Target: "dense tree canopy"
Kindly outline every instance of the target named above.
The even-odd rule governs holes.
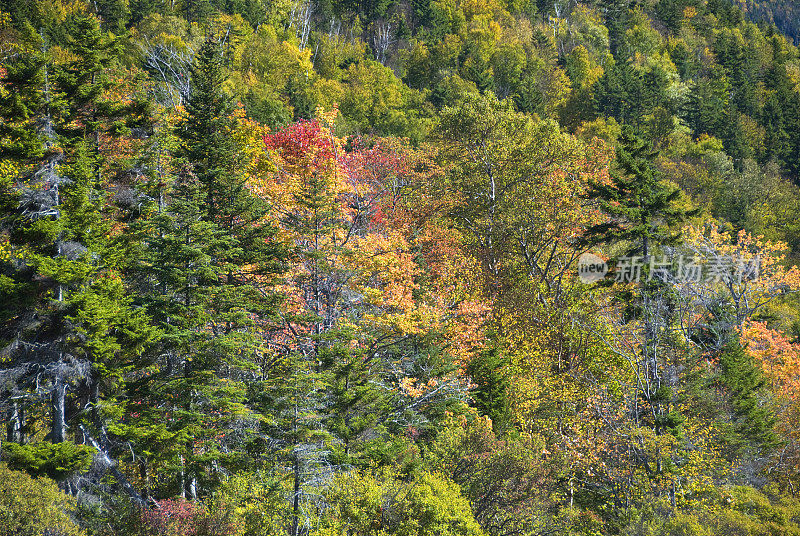
[[[800,56],[796,10],[788,1],[685,0],[548,2],[528,0],[37,0],[0,2],[0,461],[0,534],[536,536],[555,535],[800,534],[800,301],[800,222]]]

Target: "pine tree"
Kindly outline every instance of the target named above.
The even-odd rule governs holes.
[[[626,58],[629,52],[627,50],[623,50],[625,41],[625,30],[629,27],[630,11],[638,2],[635,0],[602,0],[599,2],[605,25],[609,31],[609,43],[611,52],[617,58]]]
[[[726,392],[728,407],[729,431],[724,438],[730,449],[730,455],[735,458],[745,453],[758,456],[777,444],[777,437],[773,429],[776,421],[774,410],[768,403],[765,379],[760,369],[738,341],[733,341],[724,348],[719,357],[720,381]]]
[[[108,417],[116,412],[114,398],[122,392],[129,373],[137,369],[142,355],[156,336],[142,312],[134,308],[122,284],[113,240],[109,235],[110,226],[103,214],[105,195],[96,182],[95,165],[85,146],[80,144],[67,165],[54,167],[62,186],[57,196],[49,199],[46,211],[37,210],[26,216],[24,208],[16,221],[12,250],[16,258],[25,260],[16,270],[29,279],[35,298],[11,326],[16,330],[14,342],[6,349],[10,358],[4,365],[4,376],[13,378],[11,392],[20,402],[12,408],[11,426],[20,425],[12,436],[18,441],[24,441],[23,412],[43,412],[36,404],[45,394],[48,400],[49,432],[45,438],[50,443],[79,442],[92,445],[106,458],[114,459],[119,446],[109,432]],[[111,471],[132,496],[138,496],[113,466]]]
[[[621,60],[609,67],[598,81],[596,89],[592,96],[594,109],[597,114],[615,118],[622,122],[639,127],[644,110],[645,86],[641,75],[631,62]]]
[[[63,152],[55,146],[55,135],[48,120],[48,80],[45,56],[40,49],[42,41],[34,38],[15,59],[6,63],[0,99],[0,172],[2,176],[2,214],[0,220],[4,240],[0,292],[0,317],[3,326],[0,340],[11,358],[3,364],[3,375],[14,379],[3,388],[3,395],[15,394],[15,401],[10,403],[11,397],[3,397],[4,409],[7,413],[8,439],[21,442],[25,441],[27,429],[25,416],[34,404],[29,404],[30,400],[45,393],[56,382],[50,383],[53,374],[37,393],[28,380],[27,369],[37,356],[32,351],[34,330],[48,323],[49,292],[53,287],[53,279],[42,278],[34,261],[54,254],[58,223],[52,220],[58,215],[58,187],[62,180],[56,171],[58,162],[63,158]],[[38,337],[40,357],[56,345],[54,341]],[[45,368],[59,360],[53,352],[40,361]],[[63,426],[58,426],[54,435],[63,440]],[[52,421],[56,421],[59,414],[55,410]]]
[[[686,121],[696,136],[704,133],[715,135],[719,134],[723,129],[726,110],[729,105],[729,97],[731,90],[730,82],[721,67],[713,66],[713,72],[707,77],[703,77],[694,81],[683,114]]]
[[[658,153],[650,148],[647,143],[635,135],[630,127],[625,126],[616,149],[616,157],[609,184],[594,183],[588,194],[589,198],[598,201],[601,208],[609,217],[609,221],[594,225],[586,231],[584,242],[590,244],[626,242],[630,253],[637,253],[646,259],[654,252],[654,248],[677,244],[679,236],[672,227],[694,213],[675,205],[681,193],[678,187],[665,184],[653,163]]]
[[[775,411],[763,372],[739,340],[739,334],[734,332],[727,337],[723,345],[711,355],[716,356],[716,366],[708,368],[708,354],[698,356],[689,366],[684,380],[685,390],[685,400],[693,415],[716,421],[722,432],[718,438],[723,456],[731,462],[749,462],[764,458],[767,453],[780,443],[774,428],[776,421]]]
[[[271,375],[258,386],[262,389],[255,398],[260,402],[261,413],[267,417],[266,430],[274,453],[277,457],[276,472],[289,478],[292,484],[291,501],[291,536],[302,536],[305,523],[305,507],[308,496],[307,484],[321,481],[330,476],[335,468],[330,465],[335,459],[329,450],[332,438],[327,424],[328,420],[323,407],[327,398],[326,394],[330,386],[330,373],[322,370],[318,362],[309,359],[309,355],[301,351],[294,351],[282,357],[280,364],[274,367]]]
[[[131,12],[129,6],[129,2],[125,0],[101,0],[95,4],[96,8],[107,28],[118,34],[124,33],[126,24],[130,18]]]
[[[336,451],[332,457],[336,464],[344,467],[363,462],[361,450],[365,442],[363,436],[365,431],[383,427],[381,419],[388,415],[390,409],[386,396],[386,390],[375,384],[377,363],[372,363],[365,352],[352,351],[340,342],[332,347],[323,349],[320,356],[324,367],[328,372],[330,384],[325,411],[327,418],[327,427],[338,442],[334,447]],[[347,340],[347,333],[331,334],[339,340]]]
[[[675,309],[672,289],[667,282],[648,270],[649,261],[661,247],[677,244],[681,235],[672,228],[692,213],[675,205],[681,190],[663,182],[653,163],[657,153],[633,133],[631,127],[625,126],[616,149],[616,159],[612,170],[610,184],[592,184],[589,195],[609,217],[609,221],[592,226],[587,230],[584,241],[585,245],[605,243],[624,244],[627,254],[643,262],[644,268],[639,279],[632,285],[623,285],[615,291],[614,298],[622,307],[622,322],[631,325],[640,344],[628,351],[627,357],[640,381],[635,386],[628,411],[634,427],[649,427],[656,436],[668,434],[679,437],[684,418],[675,408],[674,399],[675,379],[668,374],[669,353],[665,347],[665,334],[672,322]],[[647,472],[661,479],[672,465],[670,453],[656,446],[652,460],[648,460],[649,455],[639,454],[642,463],[652,464]]]
[[[223,63],[221,44],[213,37],[208,37],[198,51],[196,61],[191,70],[191,92],[186,107],[187,119],[181,126],[178,134],[184,144],[178,156],[190,164],[205,196],[205,210],[210,221],[230,223],[231,211],[229,204],[235,197],[238,184],[234,182],[236,146],[231,136],[232,124],[231,114],[235,111],[232,98],[224,93],[222,87],[226,79]]]
[[[232,135],[235,127],[232,99],[224,91],[225,74],[220,43],[210,36],[202,45],[195,65],[192,70],[191,93],[187,106],[187,120],[180,125],[178,134],[182,144],[176,152],[177,159],[186,165],[198,183],[199,193],[203,196],[202,219],[227,234],[231,242],[216,254],[216,262],[226,266],[225,274],[220,274],[215,299],[210,305],[220,334],[218,351],[229,356],[254,354],[259,344],[253,330],[254,317],[265,318],[275,313],[276,297],[267,289],[276,272],[280,271],[287,252],[279,241],[273,239],[277,229],[267,222],[268,203],[253,194],[246,184],[247,178],[242,167],[243,155]]]
[[[139,224],[143,247],[140,264],[137,268],[143,304],[163,334],[159,343],[161,358],[155,364],[161,372],[137,387],[139,394],[151,407],[145,411],[129,406],[128,411],[139,414],[137,425],[126,428],[126,435],[139,441],[142,448],[160,459],[164,469],[178,474],[177,493],[197,496],[199,484],[207,484],[212,477],[208,463],[225,461],[219,450],[219,437],[227,433],[236,417],[248,414],[241,403],[245,388],[240,382],[224,381],[223,371],[238,364],[236,354],[219,350],[234,344],[216,327],[222,322],[217,316],[217,303],[225,288],[219,283],[233,267],[221,260],[230,249],[236,249],[236,240],[208,219],[203,207],[204,196],[198,179],[185,167],[168,194],[169,202],[166,208]]]
[[[800,125],[800,94],[791,89],[792,84],[787,75],[785,67],[776,64],[765,76],[765,85],[770,89],[762,113],[762,121],[765,126],[765,160],[772,159],[776,161],[797,180],[800,175],[800,134],[797,129]]]
[[[204,211],[208,220],[215,223],[232,234],[239,242],[238,256],[229,260],[241,265],[255,264],[267,272],[280,268],[273,262],[285,254],[271,239],[275,233],[275,228],[262,222],[269,209],[266,202],[252,194],[246,185],[247,178],[241,167],[241,150],[232,136],[235,126],[233,98],[225,93],[224,85],[226,80],[221,43],[211,35],[203,42],[191,72],[191,93],[186,107],[187,119],[179,126],[178,135],[183,144],[175,155],[182,161],[188,164],[199,182],[205,203]]]
[[[482,414],[489,416],[492,420],[494,430],[496,434],[501,435],[510,424],[510,411],[508,394],[510,385],[501,368],[507,363],[498,348],[490,348],[477,356],[469,363],[467,371],[476,387],[472,392],[475,405]]]
[[[6,176],[2,219],[9,255],[3,262],[2,310],[5,317],[3,339],[12,341],[5,349],[9,358],[3,365],[2,375],[13,380],[3,384],[3,395],[14,395],[8,409],[10,438],[23,443],[34,433],[25,422],[25,415],[48,415],[46,440],[53,443],[81,442],[96,447],[106,459],[113,459],[119,453],[113,434],[109,433],[110,416],[117,412],[115,398],[123,392],[129,375],[139,367],[141,357],[156,336],[144,314],[134,307],[121,280],[121,257],[114,240],[108,210],[107,186],[98,171],[107,164],[97,151],[99,129],[112,106],[99,98],[105,88],[100,77],[108,59],[94,56],[80,45],[91,47],[102,38],[92,17],[77,17],[71,46],[81,54],[65,67],[54,65],[44,42],[29,31],[28,50],[13,63],[7,85],[13,92],[1,92],[0,112],[4,117],[0,159],[14,163]],[[132,496],[138,496],[113,466],[109,469]]]
[[[232,137],[235,126],[232,100],[223,91],[225,76],[219,43],[212,36],[203,43],[192,71],[191,92],[184,121],[178,125],[173,167],[180,169],[176,178],[161,175],[158,182],[166,182],[160,201],[149,209],[150,215],[135,225],[130,243],[141,237],[142,247],[136,280],[142,294],[141,300],[163,333],[160,345],[161,359],[154,364],[162,371],[139,385],[140,393],[161,412],[130,410],[140,416],[140,422],[125,431],[147,449],[161,470],[177,473],[176,491],[196,497],[212,489],[220,477],[219,468],[242,463],[232,453],[258,431],[257,416],[247,407],[248,383],[259,384],[259,361],[264,352],[263,325],[270,323],[277,301],[269,288],[270,278],[280,266],[282,250],[273,237],[276,229],[264,222],[268,206],[249,192],[241,166],[241,149]]]
[[[63,122],[59,126],[59,134],[68,142],[85,139],[92,142],[95,151],[99,148],[101,135],[108,128],[108,120],[122,112],[122,107],[104,97],[104,93],[111,88],[113,84],[107,72],[109,66],[112,62],[113,42],[101,29],[99,20],[92,16],[82,16],[77,18],[69,37],[70,48],[77,58],[56,73],[58,85],[63,92],[68,104],[67,113]]]
[[[21,163],[27,163],[42,156],[44,151],[43,143],[38,134],[37,121],[45,115],[47,103],[45,92],[45,59],[39,51],[30,50],[25,54],[20,54],[15,60],[4,63],[5,75],[2,80],[4,90],[0,95],[0,111],[4,120],[0,123],[0,158],[5,159],[13,158]]]
[[[789,147],[789,136],[786,130],[785,125],[784,113],[779,100],[774,93],[767,98],[767,99],[762,111],[763,121],[765,125],[765,137],[764,160],[769,160],[773,159],[782,163],[783,157],[788,153]]]
[[[13,59],[4,63],[5,74],[0,92],[0,232],[18,245],[26,240],[21,234],[27,223],[42,211],[49,212],[56,201],[54,195],[56,191],[43,175],[62,155],[60,151],[47,155],[47,141],[39,126],[47,126],[46,59],[39,49],[41,41],[34,38],[34,43]],[[0,335],[3,345],[14,338],[20,319],[36,300],[36,285],[32,279],[30,270],[23,270],[18,264],[4,260],[2,267],[3,284],[0,290],[0,323],[4,328]]]
[[[63,168],[64,153],[58,142],[54,127],[57,102],[42,41],[32,37],[28,52],[9,64],[0,110],[3,115],[1,155],[5,162],[3,230],[8,238],[8,256],[3,264],[4,282],[2,293],[4,328],[3,339],[12,343],[7,349],[12,357],[5,365],[5,373],[15,377],[20,403],[15,403],[13,410],[17,418],[29,398],[48,392],[51,400],[51,417],[49,438],[54,442],[66,441],[68,411],[66,404],[67,390],[76,387],[78,381],[86,377],[88,363],[75,357],[66,346],[70,331],[63,318],[68,309],[66,300],[94,270],[80,257],[86,247],[71,239],[70,220],[80,218],[74,210],[79,202],[69,205],[67,197],[76,202],[82,195],[80,182],[76,184],[66,176],[71,171],[79,172],[79,164],[72,170]],[[29,381],[33,372],[48,380],[31,389]],[[15,432],[14,437],[23,440],[23,434]],[[18,432],[22,432],[24,425],[18,421]],[[68,184],[66,199],[62,186]]]
[[[286,91],[290,102],[294,111],[294,121],[313,118],[317,103],[316,99],[311,90],[311,84],[309,78],[306,74],[297,74],[292,76],[287,80]]]

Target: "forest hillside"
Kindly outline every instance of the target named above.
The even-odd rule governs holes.
[[[101,536],[558,536],[800,535],[800,118],[800,65],[796,3],[683,0],[0,0],[0,536],[68,535]]]

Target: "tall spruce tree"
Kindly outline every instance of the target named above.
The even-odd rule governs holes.
[[[229,259],[240,264],[254,264],[265,274],[280,269],[280,260],[286,254],[277,243],[271,240],[276,231],[274,227],[263,223],[270,207],[264,200],[252,194],[246,185],[247,178],[242,168],[242,150],[232,135],[235,128],[234,100],[225,92],[226,70],[224,65],[222,43],[211,35],[202,44],[191,72],[191,93],[186,107],[187,119],[181,124],[177,133],[182,143],[175,156],[190,166],[199,183],[205,202],[204,210],[207,218],[232,234],[239,242],[238,257]]]
[[[491,418],[494,430],[497,435],[502,435],[508,428],[510,424],[510,404],[509,397],[510,385],[503,372],[503,368],[509,362],[497,347],[493,347],[484,351],[470,361],[467,371],[476,387],[472,390],[472,396],[476,407],[481,413]]]
[[[609,117],[613,117],[623,122],[639,127],[642,117],[645,112],[645,83],[641,75],[631,62],[621,59],[617,62],[612,64],[598,81],[596,88],[592,96],[592,103],[596,113]]]
[[[143,249],[138,270],[143,303],[163,334],[160,341],[160,359],[155,362],[157,372],[135,388],[136,397],[146,402],[146,408],[128,407],[129,412],[136,416],[124,431],[144,451],[161,459],[161,465],[154,468],[179,476],[172,491],[184,496],[188,493],[195,497],[202,491],[197,488],[215,477],[208,464],[224,461],[218,439],[229,431],[237,416],[247,414],[241,403],[244,389],[239,382],[226,382],[223,377],[226,369],[235,365],[236,353],[220,352],[220,346],[235,348],[234,341],[221,342],[226,333],[219,331],[218,299],[225,289],[219,282],[234,268],[221,260],[237,242],[214,223],[207,220],[199,181],[187,167],[179,175],[169,193],[169,202],[165,210],[156,212],[142,224]]]
[[[86,417],[100,437],[104,425],[98,411],[101,388],[116,392],[125,371],[150,337],[138,313],[133,311],[119,284],[119,258],[109,234],[106,190],[95,171],[102,163],[83,138],[83,132],[76,133],[66,126],[75,124],[90,99],[78,96],[67,98],[67,93],[79,87],[64,79],[68,72],[54,68],[43,40],[29,31],[24,52],[8,65],[0,105],[3,120],[0,148],[0,158],[8,164],[3,183],[3,230],[8,239],[8,255],[3,263],[4,280],[3,293],[4,340],[11,343],[7,350],[11,358],[3,376],[15,379],[5,385],[18,394],[12,404],[14,439],[23,441],[19,403],[34,402],[46,392],[50,399],[49,440],[59,443],[68,439],[68,429],[79,424],[77,419]],[[78,24],[76,39],[83,37]],[[85,427],[81,439],[91,432]]]
[[[738,341],[733,341],[724,348],[719,357],[720,383],[725,390],[725,397],[728,404],[726,417],[728,428],[725,438],[730,456],[734,458],[744,455],[759,456],[778,443],[774,428],[776,420],[774,408],[770,407],[766,389],[766,380],[760,368],[748,354]]]
[[[213,37],[208,37],[201,46],[197,54],[196,61],[191,70],[190,96],[186,107],[187,119],[180,127],[178,134],[184,144],[177,155],[191,166],[192,173],[196,176],[205,198],[205,212],[209,220],[230,224],[234,211],[231,202],[235,200],[240,186],[235,179],[237,149],[231,136],[233,124],[231,116],[234,110],[233,99],[222,90],[226,79],[221,43]]]
[[[59,135],[69,145],[83,139],[91,144],[88,148],[94,152],[98,151],[103,133],[110,132],[114,121],[126,113],[126,106],[117,100],[109,98],[105,93],[115,85],[108,71],[113,62],[114,40],[100,29],[100,22],[95,16],[79,16],[73,22],[68,39],[71,51],[75,54],[75,59],[56,71],[56,80],[68,105],[64,119],[58,126]]]
[[[775,431],[776,417],[775,407],[762,370],[739,340],[738,334],[734,332],[720,348],[709,353],[699,354],[691,361],[684,379],[683,402],[692,414],[716,421],[720,433],[718,439],[721,454],[729,461],[745,465],[752,464],[759,465],[781,441]],[[707,367],[710,354],[715,357],[716,366]]]
[[[85,146],[80,143],[64,166],[54,166],[52,171],[62,185],[57,195],[38,197],[26,193],[36,182],[21,186],[21,200],[11,232],[11,269],[15,269],[17,278],[25,277],[34,297],[8,327],[14,330],[14,340],[7,348],[8,359],[3,365],[3,393],[12,399],[10,426],[13,440],[25,441],[21,412],[40,413],[42,402],[46,401],[49,420],[46,440],[53,443],[78,442],[94,446],[105,459],[114,459],[120,447],[109,432],[108,417],[115,413],[115,397],[123,393],[128,374],[138,368],[141,356],[156,335],[143,313],[134,307],[123,286],[118,263],[118,254],[110,234],[110,224],[103,212],[106,196],[96,182],[95,165]],[[112,468],[117,481],[125,485],[125,478]]]
[[[270,278],[280,266],[283,252],[273,237],[276,230],[264,221],[269,207],[249,191],[241,164],[241,148],[234,140],[235,119],[233,101],[223,90],[226,78],[219,41],[210,36],[201,47],[192,70],[191,91],[184,120],[177,127],[178,146],[173,155],[178,177],[158,177],[168,182],[163,198],[151,207],[149,217],[136,224],[134,236],[142,239],[141,263],[136,270],[144,304],[164,334],[156,373],[139,386],[141,395],[163,410],[142,412],[135,408],[129,410],[139,416],[139,423],[126,431],[155,457],[166,461],[156,469],[178,475],[171,490],[181,495],[200,496],[211,490],[221,477],[220,469],[241,463],[232,452],[245,453],[244,445],[258,432],[257,417],[247,405],[248,384],[257,383],[261,375],[258,362],[264,351],[263,327],[275,313],[277,300],[269,289]],[[158,493],[169,493],[168,487]]]
[[[616,157],[611,174],[611,180],[608,184],[593,183],[587,197],[598,202],[599,206],[609,216],[608,221],[591,226],[585,234],[585,243],[590,244],[625,242],[629,253],[648,258],[655,247],[675,245],[679,239],[679,234],[674,231],[674,226],[694,213],[676,205],[681,192],[679,188],[665,183],[653,164],[658,152],[651,149],[645,141],[635,135],[631,127],[625,126],[616,149]]]
[[[640,344],[629,350],[626,356],[639,380],[634,386],[628,404],[633,427],[648,427],[656,437],[667,434],[679,437],[684,419],[674,404],[675,378],[668,373],[669,352],[665,349],[666,337],[674,312],[671,286],[667,282],[648,270],[648,263],[662,247],[678,244],[680,236],[673,227],[692,213],[676,205],[680,192],[678,188],[664,183],[653,162],[657,154],[626,125],[621,135],[609,183],[594,183],[588,193],[608,216],[608,221],[590,227],[586,233],[585,244],[617,244],[623,246],[631,262],[642,262],[643,267],[639,278],[634,275],[632,285],[623,285],[615,291],[615,298],[623,307],[622,322],[630,324]],[[668,478],[671,454],[657,446],[648,453],[643,450],[636,453],[637,458],[654,478]],[[671,498],[675,501],[673,484]]]

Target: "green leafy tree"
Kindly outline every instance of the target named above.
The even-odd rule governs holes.
[[[435,535],[450,536],[481,536],[483,532],[474,517],[468,500],[462,495],[458,485],[436,474],[423,472],[411,482],[405,482],[391,475],[377,477],[367,474],[352,472],[337,477],[324,491],[326,499],[331,506],[331,512],[323,514],[322,533],[333,534],[345,531],[360,536],[371,534],[395,534],[401,536],[431,536]]]

